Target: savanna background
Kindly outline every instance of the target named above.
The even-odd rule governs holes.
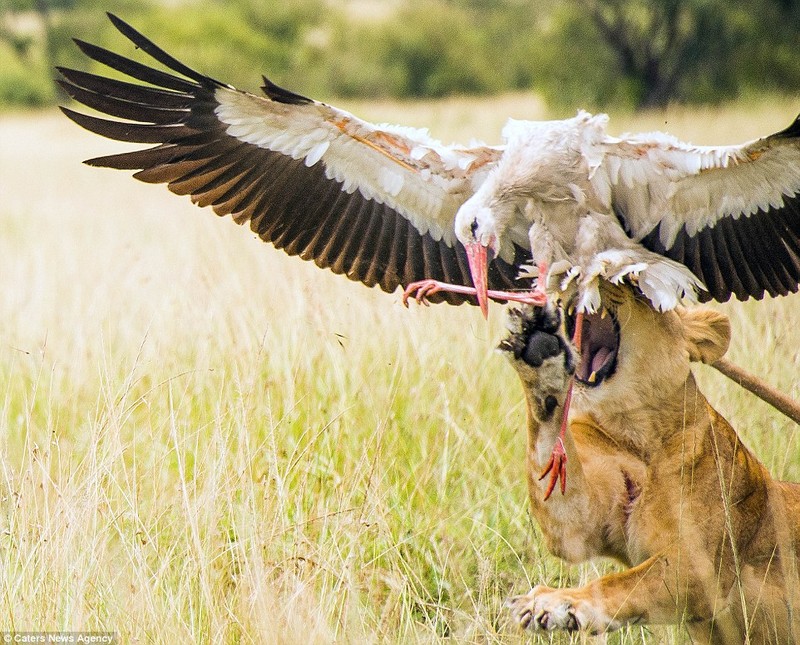
[[[81,58],[68,38],[76,36],[135,56],[103,15],[112,9],[192,66],[247,89],[257,89],[261,72],[290,88],[340,105],[367,119],[428,127],[443,141],[497,140],[505,118],[564,118],[580,107],[611,112],[613,131],[663,129],[697,143],[735,143],[785,128],[800,108],[800,4],[791,0],[593,0],[175,1],[3,0],[0,11],[0,630],[93,630],[117,632],[121,642],[305,643],[418,642],[522,643],[532,640],[509,624],[502,600],[539,582],[563,586],[595,577],[610,565],[566,566],[545,552],[527,507],[524,473],[524,410],[517,378],[494,349],[502,334],[502,307],[492,307],[489,325],[467,307],[402,308],[398,297],[366,288],[267,247],[243,228],[124,174],[84,167],[80,160],[122,149],[67,122],[53,107],[62,100],[52,82],[54,64],[101,71]],[[730,358],[797,398],[800,295],[783,299],[719,305],[734,321]],[[800,481],[797,427],[707,367],[695,368],[710,401],[726,415],[775,476]],[[636,627],[608,637],[609,643],[685,643],[681,628]],[[532,637],[535,642],[589,642],[585,636]]]

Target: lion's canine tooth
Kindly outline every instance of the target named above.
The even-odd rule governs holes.
[[[592,372],[588,378],[588,380],[587,378],[588,383],[595,383],[597,378],[597,373],[596,371],[592,371]]]
[[[600,316],[601,320],[606,318],[605,317],[607,316],[607,311],[605,307],[601,308]]]

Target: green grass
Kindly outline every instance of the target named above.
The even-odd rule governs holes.
[[[6,116],[0,123],[0,277],[0,319],[0,627],[19,630],[116,630],[126,642],[441,642],[518,643],[530,640],[510,625],[501,602],[537,582],[564,584],[595,578],[604,566],[567,567],[545,552],[527,508],[524,474],[524,411],[519,383],[494,348],[502,334],[502,308],[495,307],[488,326],[474,310],[444,306],[404,310],[397,297],[365,288],[266,247],[248,232],[157,187],[141,185],[124,174],[83,167],[80,160],[120,148],[49,114]],[[722,306],[734,319],[733,359],[798,397],[798,298]],[[531,97],[509,96],[497,100],[349,106],[368,118],[433,126],[435,136],[466,141],[473,135],[495,141],[505,115],[542,117],[542,106]],[[707,368],[697,368],[706,392],[775,475],[800,480],[800,451],[795,427]],[[664,127],[699,143],[740,141],[784,127],[797,107],[784,103],[617,118],[619,130]],[[640,627],[609,638],[612,643],[683,643],[680,629]],[[554,637],[552,643],[583,642],[590,639]]]

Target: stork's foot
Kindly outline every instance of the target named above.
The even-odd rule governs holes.
[[[554,447],[549,460],[539,478],[540,481],[549,475],[549,481],[544,496],[545,501],[550,497],[559,481],[561,493],[564,494],[566,490],[567,470],[566,471],[567,457],[562,438],[559,436]]]
[[[434,294],[441,292],[450,292],[473,296],[477,293],[475,288],[441,282],[436,280],[422,280],[408,285],[402,296],[403,305],[408,306],[409,299],[413,297],[418,304],[429,305],[427,299]],[[488,290],[487,294],[489,298],[499,301],[511,301],[540,307],[546,305],[548,301],[546,293],[534,291],[508,292],[509,291]]]

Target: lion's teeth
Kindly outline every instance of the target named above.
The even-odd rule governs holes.
[[[602,307],[600,315],[601,319],[605,319],[605,318],[607,315],[607,311],[604,307],[603,309]]]
[[[592,372],[588,378],[588,380],[587,378],[588,383],[595,383],[597,378],[597,373],[596,371],[592,371]]]

